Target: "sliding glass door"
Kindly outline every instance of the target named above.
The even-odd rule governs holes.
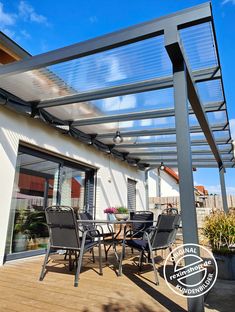
[[[11,209],[11,214],[9,219],[8,234],[6,246],[6,254],[9,259],[14,258],[14,255],[23,256],[27,255],[45,250],[48,240],[48,231],[46,223],[44,210],[47,206],[58,204],[72,206],[75,211],[83,211],[87,201],[94,194],[94,190],[86,187],[86,183],[90,185],[91,176],[94,181],[94,170],[80,165],[77,165],[68,161],[23,147],[20,147],[18,154],[12,198]]]

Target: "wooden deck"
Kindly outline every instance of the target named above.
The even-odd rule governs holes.
[[[89,253],[84,259],[83,267],[78,288],[73,288],[74,272],[68,272],[67,262],[63,260],[63,255],[54,255],[48,266],[48,272],[41,283],[38,279],[44,257],[37,257],[9,262],[0,268],[0,311],[34,312],[70,312],[74,311],[91,312],[126,312],[124,311],[133,312],[186,311],[186,300],[183,298],[174,294],[167,286],[161,274],[161,264],[159,264],[160,278],[160,285],[156,286],[153,282],[153,274],[151,266],[146,264],[142,274],[139,275],[137,266],[134,264],[135,256],[128,254],[132,258],[123,262],[123,277],[117,277],[115,270],[115,261],[111,254],[109,258],[109,263],[103,263],[104,271],[102,276],[98,276],[98,260],[94,265],[91,261]]]

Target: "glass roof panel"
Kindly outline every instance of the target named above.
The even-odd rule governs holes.
[[[182,29],[179,31],[181,40],[188,60],[191,68],[191,70],[198,70],[217,66],[218,62],[215,48],[215,44],[214,39],[211,22],[207,22]]]
[[[144,119],[142,120],[132,120],[120,122],[105,123],[92,125],[83,126],[75,127],[78,129],[86,133],[92,133],[103,134],[109,132],[116,132],[117,130],[124,131],[146,130],[150,130],[158,128],[163,128],[163,129],[175,127],[175,118],[173,117],[165,117],[163,118]]]
[[[164,46],[164,38],[163,35],[148,39],[147,39],[120,47],[88,56],[78,59],[54,65],[49,67],[50,71],[54,73],[75,90],[79,93],[85,91],[99,89],[121,85],[134,82],[147,80],[159,77],[170,76],[172,71],[170,60]]]
[[[12,93],[26,101],[39,101],[53,99],[93,90],[97,90],[158,78],[172,75],[172,66],[168,55],[164,47],[164,37],[162,35],[153,38],[142,40],[138,42],[80,58],[50,66],[46,68],[31,71],[14,75],[8,78],[1,78],[0,87]]]
[[[220,127],[226,126],[227,122],[227,118],[226,111],[216,111],[212,112],[206,113],[210,126],[222,126]],[[189,122],[190,126],[199,126],[198,120],[194,114],[190,114],[192,115],[189,115]]]
[[[98,116],[113,115],[151,110],[174,108],[173,88],[168,88],[159,90],[126,95],[108,98],[87,102],[83,102],[47,108],[45,110],[60,119],[65,120],[73,120],[94,117]]]
[[[217,79],[213,80],[202,82],[197,83],[197,87],[199,94],[200,100],[203,102],[201,103],[217,102],[224,101],[222,89],[221,80],[220,79]]]

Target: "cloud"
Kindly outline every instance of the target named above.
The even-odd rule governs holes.
[[[136,96],[131,94],[130,95],[126,95],[121,97],[116,97],[104,99],[102,102],[102,109],[106,111],[107,111],[126,110],[135,108],[136,106]]]
[[[36,13],[35,9],[29,4],[25,1],[20,1],[18,8],[18,12],[20,19],[21,17],[24,21],[28,21],[42,24],[46,25],[50,25],[49,24],[46,17],[40,14]]]
[[[221,187],[218,183],[218,185],[207,185],[206,188],[207,189],[209,194],[221,194]],[[227,194],[235,194],[235,187],[229,186],[227,186],[226,189]]]
[[[231,136],[234,141],[235,139],[235,119],[230,119],[229,123],[230,123]]]
[[[9,37],[12,38],[16,37],[15,36],[15,32],[13,30],[6,28],[1,28],[1,31]]]
[[[90,16],[89,19],[90,23],[93,24],[97,22],[98,22],[98,18],[95,16]]]
[[[3,3],[0,2],[0,27],[1,29],[5,27],[6,26],[11,26],[15,24],[16,20],[16,16],[14,14],[6,13],[4,10]]]
[[[235,0],[224,0],[223,2],[222,0],[222,5],[224,5],[228,3],[233,3],[231,4],[235,5]]]
[[[26,39],[30,39],[31,37],[31,35],[25,30],[21,30],[20,33],[22,36],[23,37]]]

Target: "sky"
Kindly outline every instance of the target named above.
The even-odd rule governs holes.
[[[60,0],[29,0],[25,1],[19,0],[0,0],[0,30],[4,32],[26,50],[33,55],[38,54],[95,37],[168,14],[189,7],[205,2],[206,1],[186,0],[127,0],[91,0],[87,1],[75,0],[64,1]],[[234,50],[235,52],[235,0],[212,0],[213,11],[223,77],[225,86],[225,92],[232,135],[235,140],[235,91],[233,75],[235,71]],[[205,185],[210,193],[216,194],[220,193],[219,178],[218,170],[214,169],[198,169],[194,174],[195,185]],[[227,192],[235,195],[235,169],[227,169],[226,178]]]

